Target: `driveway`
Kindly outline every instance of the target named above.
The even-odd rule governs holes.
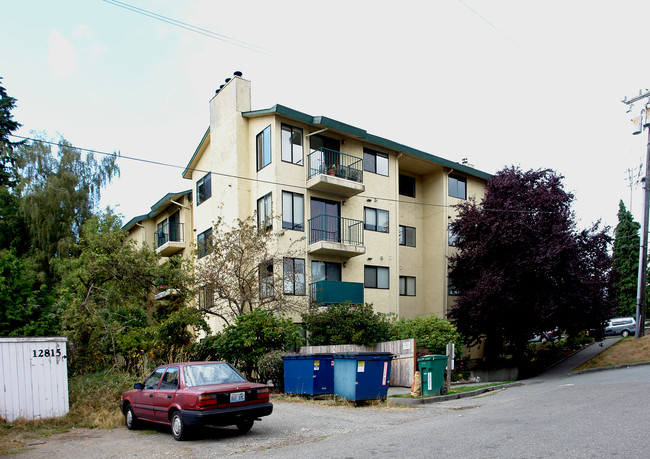
[[[650,366],[614,370],[567,376],[575,361],[585,357],[586,353],[556,367],[528,384],[471,398],[415,407],[374,406],[358,408],[347,406],[325,406],[309,402],[275,401],[274,413],[255,425],[249,433],[242,435],[233,428],[209,428],[201,430],[192,441],[176,442],[166,428],[133,432],[123,428],[108,430],[78,430],[35,441],[30,450],[14,457],[35,458],[70,457],[94,458],[155,457],[210,458],[215,457],[315,458],[342,457],[357,458],[378,457],[549,458],[554,457],[576,458],[621,456],[647,457],[647,426],[650,422]]]

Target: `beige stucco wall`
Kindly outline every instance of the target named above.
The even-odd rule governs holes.
[[[275,232],[281,230],[282,190],[304,194],[305,231],[286,230],[278,245],[278,252],[284,252],[291,246],[299,257],[306,260],[307,284],[311,281],[311,261],[316,260],[342,263],[342,281],[363,283],[365,265],[388,267],[390,271],[390,289],[364,289],[365,301],[373,304],[376,311],[396,314],[409,318],[433,313],[444,318],[454,298],[447,295],[447,259],[449,252],[447,226],[455,217],[455,210],[451,206],[462,201],[448,196],[448,174],[452,171],[440,165],[396,151],[392,151],[328,130],[323,135],[342,140],[340,152],[363,159],[363,146],[389,154],[389,176],[384,176],[363,171],[365,191],[359,195],[348,197],[306,189],[310,134],[322,128],[290,120],[274,113],[243,117],[242,112],[251,110],[250,81],[234,77],[210,102],[210,125],[209,134],[194,158],[190,175],[193,189],[196,194],[196,183],[208,171],[212,172],[212,197],[194,209],[192,242],[196,243],[196,236],[212,226],[219,215],[227,222],[253,215],[257,208],[257,200],[268,193],[272,193]],[[389,214],[389,234],[364,230],[365,254],[353,257],[308,255],[308,222],[310,218],[310,201],[312,197],[341,202],[341,217],[363,221],[365,207],[387,210]],[[281,161],[281,123],[303,129],[303,166]],[[258,172],[256,161],[256,135],[271,125],[272,161]],[[410,198],[398,194],[399,173],[416,177],[416,198]],[[416,247],[399,246],[399,225],[416,227]],[[399,296],[399,275],[416,277],[416,297]],[[467,176],[467,194],[481,199],[485,184],[483,180]],[[276,271],[281,273],[282,266],[275,266]],[[300,320],[297,313],[293,319]]]

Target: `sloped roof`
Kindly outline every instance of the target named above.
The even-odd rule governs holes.
[[[268,115],[278,115],[320,128],[325,128],[329,130],[379,146],[429,161],[468,175],[488,180],[492,174],[422,151],[388,139],[370,134],[366,130],[323,116],[314,116],[306,114],[282,105],[277,104],[270,108],[245,112],[241,115],[245,117],[252,117]],[[209,136],[210,130],[209,127],[183,172],[183,178],[191,178],[190,171],[196,161],[204,143]]]
[[[179,192],[173,193],[168,193],[151,207],[151,211],[149,213],[132,218],[130,221],[123,225],[122,230],[129,230],[138,223],[148,219],[154,217],[167,207],[164,205],[167,204],[172,200],[176,198],[185,196],[191,194],[192,190],[187,190]]]
[[[321,116],[312,116],[281,105],[274,105],[272,108],[246,112],[242,114],[245,117],[252,117],[272,114],[276,114],[318,127],[325,128],[355,138],[386,148],[402,152],[405,154],[420,158],[455,170],[473,176],[488,180],[492,174],[449,160],[431,154],[369,133],[365,130],[333,119]]]

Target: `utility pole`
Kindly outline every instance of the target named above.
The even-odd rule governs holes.
[[[639,125],[634,134],[641,133],[644,128],[648,128],[648,139],[646,149],[646,173],[643,181],[644,199],[644,204],[642,229],[638,273],[636,316],[636,329],[635,338],[637,339],[644,336],[645,326],[646,294],[646,277],[647,265],[649,213],[650,209],[650,106],[650,102],[648,102],[641,112],[640,118],[638,119]],[[646,90],[642,95],[641,90],[639,95],[628,100],[626,96],[621,102],[631,107],[633,103],[650,97],[650,91]]]

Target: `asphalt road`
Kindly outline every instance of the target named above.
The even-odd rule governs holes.
[[[57,457],[172,457],[205,458],[211,457],[312,458],[422,457],[505,458],[558,458],[649,457],[647,440],[650,421],[650,365],[571,376],[559,375],[476,397],[417,407],[377,407],[319,406],[312,403],[276,401],[273,415],[257,423],[249,433],[241,435],[233,428],[212,428],[201,430],[193,441],[176,442],[167,430],[133,432],[123,428],[111,430],[82,430],[54,436],[18,457],[48,458]]]

